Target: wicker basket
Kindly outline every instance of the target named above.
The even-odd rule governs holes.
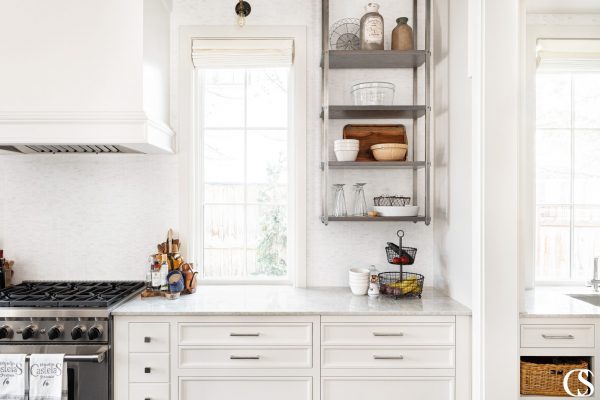
[[[577,369],[588,369],[588,362],[584,360],[576,359],[544,358],[523,358],[520,364],[520,394],[525,395],[568,396],[564,389],[563,384],[564,377],[569,371]],[[578,373],[573,373],[569,378],[569,389],[576,394],[578,389],[583,393],[590,389],[578,380]]]

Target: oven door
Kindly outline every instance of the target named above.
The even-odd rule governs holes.
[[[110,353],[108,345],[42,345],[38,344],[34,345],[19,345],[4,344],[0,346],[0,353],[22,353],[26,354],[41,353],[64,353],[67,366],[68,386],[68,400],[110,400],[111,396],[110,378]]]

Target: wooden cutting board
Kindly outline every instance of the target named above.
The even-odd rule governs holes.
[[[395,125],[389,125],[377,124],[365,125],[350,124],[343,127],[343,139],[355,139],[359,140],[359,152],[357,157],[357,161],[373,161],[375,160],[370,149],[372,145],[384,143],[398,143],[407,144],[407,139],[404,125],[399,124]]]

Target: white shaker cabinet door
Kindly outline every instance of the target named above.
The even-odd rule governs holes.
[[[357,377],[348,378],[338,377],[322,378],[321,389],[322,393],[321,400],[354,400],[379,399],[436,400],[454,400],[454,377],[429,377],[425,378],[411,377],[367,377],[363,378]]]
[[[283,400],[312,400],[312,378],[308,377],[297,378],[279,377],[217,377],[205,378],[188,377],[179,379],[179,400]]]

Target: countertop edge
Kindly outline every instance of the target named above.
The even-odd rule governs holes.
[[[112,313],[113,316],[202,316],[383,316],[471,316],[473,315],[470,311],[458,312],[292,312],[294,311],[286,312],[218,312],[163,312],[117,311]]]

